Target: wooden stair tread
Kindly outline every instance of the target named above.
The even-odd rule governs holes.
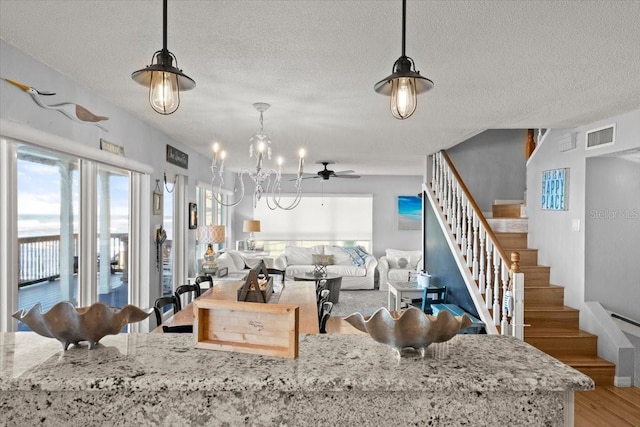
[[[564,355],[556,357],[556,358],[564,363],[577,369],[584,367],[608,367],[615,368],[615,364],[597,356],[573,355]]]
[[[531,307],[527,308],[525,301],[525,307],[524,309],[525,313],[529,311],[530,312],[579,312],[579,310],[568,306],[541,306]]]
[[[571,330],[553,329],[535,329],[531,330],[525,329],[525,340],[528,338],[576,338],[593,337],[597,336],[587,332],[579,329],[577,330]]]

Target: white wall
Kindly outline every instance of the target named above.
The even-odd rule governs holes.
[[[640,152],[635,159],[620,157],[594,157],[586,159],[586,179],[585,258],[585,301],[598,301],[607,309],[640,322],[640,262],[629,262],[630,258],[626,254],[634,254],[637,261],[640,253]],[[615,242],[615,250],[611,250],[605,242]]]
[[[303,181],[303,188],[304,194],[321,194],[322,192],[334,194],[373,194],[373,254],[377,257],[384,255],[386,248],[404,249],[408,250],[421,248],[421,230],[398,230],[397,223],[397,195],[417,195],[421,193],[423,176],[362,176],[358,179],[332,179],[325,181],[318,179],[308,179]],[[242,220],[253,218],[253,207],[251,198],[247,197],[233,210],[232,241],[247,239],[247,233],[242,232]],[[253,191],[253,185],[246,185],[246,192]],[[283,186],[283,192],[288,191]],[[283,177],[287,181],[290,177]],[[312,167],[306,166],[307,170]]]
[[[99,149],[100,137],[124,147],[126,157],[150,165],[154,169],[148,194],[150,198],[157,179],[163,180],[163,172],[167,171],[171,180],[174,172],[186,176],[187,186],[188,201],[195,201],[195,185],[198,180],[206,182],[210,181],[209,160],[152,127],[139,118],[131,115],[30,56],[20,51],[5,41],[0,40],[0,76],[13,79],[44,91],[57,92],[56,96],[51,97],[47,101],[52,103],[69,101],[82,105],[94,113],[109,117],[108,121],[102,122],[109,132],[104,132],[96,126],[74,122],[56,111],[43,109],[37,105],[28,93],[0,79],[0,118],[19,122],[36,129],[71,140],[75,143]],[[187,170],[166,163],[165,156],[167,143],[189,155],[189,169]],[[148,267],[150,283],[156,283],[159,291],[159,275],[155,267],[155,252]],[[195,231],[191,229],[188,233],[188,244],[190,259],[195,255]],[[150,217],[150,224],[159,224],[162,220],[160,215]],[[174,120],[179,119],[179,111],[167,119]],[[150,303],[154,300],[157,295],[150,295]],[[141,93],[142,100],[147,103],[145,94]],[[148,236],[151,240],[151,229]]]
[[[586,209],[585,205],[586,191],[586,158],[640,147],[640,109],[626,114],[597,122],[574,129],[552,130],[530,159],[527,168],[527,207],[529,218],[529,247],[539,248],[539,264],[551,266],[551,282],[565,287],[565,304],[582,310],[585,299],[585,229]],[[569,188],[568,211],[543,211],[540,206],[542,171],[557,168],[569,168]],[[585,131],[616,123],[617,129],[616,144],[589,150],[585,150]],[[603,240],[596,245],[597,251],[614,251],[620,258],[620,266],[630,266],[637,263],[637,252],[633,253],[618,247],[618,243],[603,236]],[[577,132],[577,149],[561,153],[557,142],[571,132]],[[607,283],[611,292],[621,292],[619,280],[613,276]],[[573,221],[580,228],[576,231],[572,231]],[[640,197],[630,193],[629,197]],[[612,270],[611,275],[619,274]]]

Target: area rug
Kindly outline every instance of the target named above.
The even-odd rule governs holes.
[[[388,292],[376,290],[341,290],[338,304],[334,305],[331,316],[337,316],[344,317],[356,312],[360,312],[364,315],[371,315],[381,307],[387,307],[388,299]]]

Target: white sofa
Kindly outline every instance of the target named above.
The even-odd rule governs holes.
[[[387,249],[385,255],[380,258],[378,263],[379,281],[379,289],[382,291],[388,291],[388,281],[409,281],[411,273],[415,273],[422,262],[422,250],[414,250],[410,251],[393,249]]]
[[[319,245],[307,248],[287,246],[284,253],[277,257],[274,261],[274,267],[285,271],[285,280],[293,280],[294,274],[308,273],[314,271],[313,255],[333,255],[333,263],[326,267],[327,272],[342,275],[341,289],[374,289],[377,261],[373,255],[366,253],[361,258],[356,249],[327,245]]]

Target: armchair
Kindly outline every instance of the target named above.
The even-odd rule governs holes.
[[[378,260],[379,284],[380,291],[388,291],[388,281],[409,281],[411,277],[411,273],[415,273],[422,263],[422,250],[416,250],[410,251],[391,249],[387,249],[385,255]]]

